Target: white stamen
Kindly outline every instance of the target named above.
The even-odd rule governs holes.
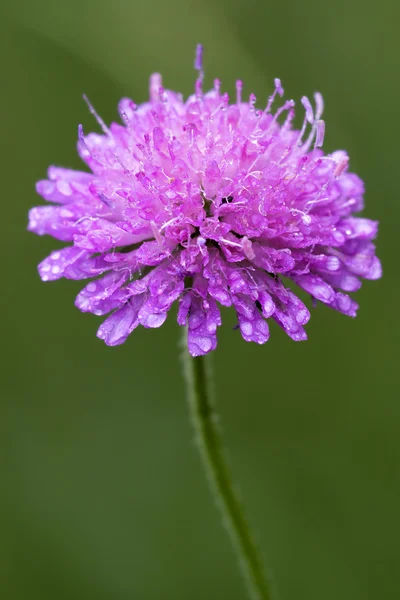
[[[197,98],[202,98],[202,83],[204,78],[203,65],[203,48],[202,44],[198,44],[196,48],[196,54],[194,63],[194,67],[198,72],[198,77],[195,84],[195,94]]]
[[[159,231],[161,232],[162,231],[167,227],[172,224],[181,220],[181,217],[179,216],[171,219],[162,225]]]
[[[194,67],[200,74],[203,70],[203,48],[202,44],[197,44],[196,51],[194,66]]]
[[[275,88],[275,89],[271,96],[269,97],[267,105],[264,111],[265,114],[268,114],[271,108],[277,94],[282,97],[284,92],[283,87],[282,89],[281,81],[279,78],[275,78],[274,82]]]
[[[298,214],[301,215],[302,220],[305,225],[309,225],[311,224],[312,218],[307,214],[300,210],[296,209],[291,209],[290,212],[294,215]]]
[[[338,178],[344,172],[347,167],[349,163],[349,158],[350,157],[346,156],[339,160],[333,174],[335,178]]]
[[[221,81],[219,79],[215,79],[214,82],[214,90],[219,94],[221,86]]]
[[[237,100],[237,104],[240,104],[241,102],[241,97],[243,85],[243,83],[241,80],[237,80],[236,83]]]
[[[159,230],[157,227],[156,223],[153,221],[152,220],[150,224],[151,226],[152,232],[154,236],[154,237],[160,246],[163,246],[164,239]]]
[[[252,247],[252,242],[246,237],[248,236],[244,236],[242,239],[242,248],[245,255],[248,260],[252,260],[255,258],[255,254]]]
[[[286,111],[290,111],[295,106],[295,102],[292,99],[287,101],[279,108],[275,114],[273,119],[268,127],[266,131],[269,131],[274,124],[275,124],[282,113]]]
[[[296,143],[300,147],[302,143],[302,139],[306,129],[308,120],[307,121],[307,117],[305,114],[303,121],[302,127],[298,137]]]
[[[314,115],[312,106],[309,100],[306,96],[301,97],[301,102],[306,111],[306,116],[307,120],[311,125],[314,121]]]
[[[227,245],[240,248],[242,249],[242,245],[238,243],[228,240],[221,238],[221,242],[223,242]]]
[[[202,255],[204,256],[207,254],[206,243],[206,239],[200,236],[197,239],[197,244],[199,248]]]
[[[275,78],[274,81],[275,88],[280,97],[282,97],[284,93],[284,90],[282,86],[281,81],[279,78]]]
[[[105,134],[112,138],[112,134],[110,130],[102,119],[98,114],[91,103],[90,102],[86,95],[84,93],[83,97],[91,113],[95,118],[103,131]]]
[[[324,103],[322,95],[318,92],[314,93],[314,97],[316,105],[316,120],[319,120],[321,116],[323,113],[324,107]]]
[[[317,129],[316,134],[315,147],[322,147],[324,138],[325,130],[325,124],[324,120],[318,120],[317,123]]]
[[[150,76],[149,87],[150,99],[151,101],[155,101],[159,99],[159,93],[160,89],[162,86],[162,78],[160,74],[159,73],[155,73]]]

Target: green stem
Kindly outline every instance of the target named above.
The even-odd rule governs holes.
[[[268,586],[259,552],[254,542],[240,502],[232,482],[232,478],[226,461],[216,416],[210,394],[210,374],[206,356],[192,358],[187,350],[185,331],[185,346],[183,359],[187,385],[187,392],[191,417],[196,435],[196,440],[211,487],[212,492],[222,514],[223,520],[237,554],[242,571],[248,588],[249,596],[252,600],[271,600],[271,594]]]

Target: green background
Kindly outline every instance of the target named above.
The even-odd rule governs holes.
[[[399,598],[400,403],[398,390],[399,290],[398,254],[400,207],[399,191],[399,5],[386,0],[378,2],[356,0],[267,2],[263,0],[170,1],[50,0],[2,2],[0,9],[1,206],[2,290],[0,295],[2,337],[0,427],[0,597],[6,600],[246,600],[232,553],[204,480],[188,423],[178,355],[179,332],[172,316],[160,330],[137,330],[123,347],[108,348],[94,336],[100,319],[78,311],[73,304],[80,282],[41,283],[35,266],[59,243],[25,232],[28,208],[41,202],[33,188],[51,163],[80,168],[75,148],[79,122],[89,131],[97,127],[81,98],[86,92],[106,122],[116,118],[118,98],[128,94],[138,102],[146,100],[148,75],[155,70],[162,72],[166,87],[191,94],[194,82],[193,59],[196,42],[205,44],[206,84],[219,75],[229,93],[238,77],[264,104],[275,76],[281,77],[288,97],[299,98],[318,89],[325,95],[327,130],[324,149],[347,148],[353,169],[367,181],[367,216],[381,220],[378,249],[384,268],[384,279],[366,283],[357,295],[361,308],[355,321],[319,305],[308,326],[309,341],[297,345],[273,324],[270,343],[262,347],[246,344],[233,329],[233,313],[225,310],[214,362],[219,408],[232,463],[250,517],[266,555],[280,600],[367,600]]]

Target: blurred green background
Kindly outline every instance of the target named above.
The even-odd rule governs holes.
[[[399,567],[400,551],[400,408],[398,388],[399,295],[398,252],[400,208],[398,193],[399,3],[353,0],[319,1],[211,0],[202,1],[20,0],[13,3],[1,0],[0,17],[2,251],[3,255],[1,393],[0,597],[6,600],[213,600],[246,598],[232,553],[206,485],[189,428],[177,348],[179,331],[172,318],[159,330],[137,330],[123,347],[108,348],[94,336],[100,319],[79,312],[72,304],[81,284],[69,281],[41,284],[35,266],[59,243],[25,232],[28,208],[42,201],[35,194],[34,181],[44,177],[49,163],[80,168],[75,149],[79,122],[89,131],[98,128],[81,98],[86,92],[106,122],[116,118],[118,98],[129,94],[137,103],[146,100],[148,74],[162,71],[166,87],[190,94],[194,85],[193,56],[196,42],[205,44],[206,84],[219,75],[229,93],[239,77],[264,105],[275,76],[282,78],[288,97],[299,98],[318,89],[325,95],[327,130],[325,149],[346,148],[350,153],[351,167],[367,181],[367,216],[381,220],[378,250],[384,266],[384,280],[366,283],[356,297],[362,306],[356,321],[319,306],[308,325],[309,341],[297,345],[273,324],[270,343],[262,347],[246,344],[233,329],[234,316],[226,310],[214,359],[219,408],[232,464],[259,541],[266,553],[279,600],[362,600],[400,597]]]

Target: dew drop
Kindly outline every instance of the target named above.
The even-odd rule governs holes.
[[[161,313],[157,314],[149,314],[144,324],[145,327],[151,328],[155,328],[159,327],[164,323],[165,319],[165,315],[164,313]]]
[[[241,331],[247,336],[251,336],[253,332],[253,327],[251,323],[249,322],[245,322],[241,324]]]
[[[212,342],[210,338],[201,336],[202,337],[197,337],[195,341],[196,343],[201,349],[204,353],[207,353],[212,347]]]

